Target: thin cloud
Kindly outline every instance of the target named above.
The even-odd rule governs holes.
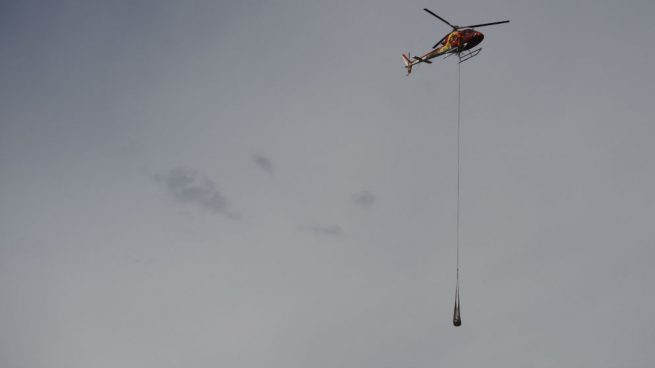
[[[179,202],[193,205],[213,213],[221,213],[231,218],[237,217],[230,208],[228,200],[224,196],[219,190],[215,182],[210,179],[201,176],[193,169],[181,167],[175,167],[168,171],[153,175],[156,180],[165,185],[172,197]]]
[[[261,154],[255,154],[253,157],[253,161],[258,167],[272,175],[273,172],[273,166],[271,160],[265,156]]]
[[[366,190],[359,192],[352,195],[351,198],[352,203],[359,206],[367,208],[371,207],[376,201],[377,200],[376,196],[372,193]]]
[[[332,225],[310,225],[302,226],[300,229],[304,231],[312,232],[318,235],[333,236],[343,236],[343,231],[339,225],[334,224]]]

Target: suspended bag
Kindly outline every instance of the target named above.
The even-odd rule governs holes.
[[[459,296],[459,285],[457,285],[456,288],[456,292],[454,310],[453,319],[453,323],[456,327],[461,325],[460,309]]]

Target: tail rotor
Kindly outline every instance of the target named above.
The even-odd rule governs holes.
[[[407,70],[407,75],[411,74],[412,70],[413,63],[411,59],[410,53],[406,53],[408,54],[402,54],[402,56],[405,66]]]

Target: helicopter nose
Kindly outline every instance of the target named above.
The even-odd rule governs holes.
[[[474,36],[474,39],[479,42],[482,42],[483,38],[484,40],[484,35],[482,33],[478,32],[476,32]]]

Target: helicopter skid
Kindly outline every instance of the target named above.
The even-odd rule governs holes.
[[[458,53],[459,60],[459,64],[460,63],[464,62],[476,56],[481,52],[482,48],[477,48],[479,49],[472,50],[468,50]]]

